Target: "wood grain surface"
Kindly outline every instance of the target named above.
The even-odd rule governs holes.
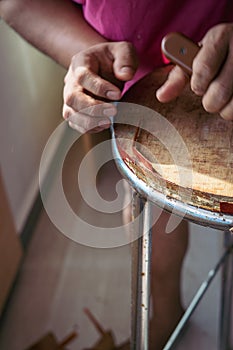
[[[115,129],[119,149],[125,162],[132,171],[150,186],[160,192],[164,193],[168,196],[201,208],[233,214],[233,178],[232,174],[233,164],[233,122],[223,120],[219,115],[206,113],[201,104],[201,99],[193,94],[188,87],[181,96],[173,101],[165,104],[160,103],[155,96],[155,92],[165,79],[168,73],[168,67],[157,71],[137,83],[125,96],[123,101],[135,104],[134,114],[145,114],[135,122],[136,126],[116,124]],[[159,113],[158,117],[147,117],[147,108],[143,110],[136,105],[145,106]],[[127,120],[129,120],[125,106],[122,112]]]

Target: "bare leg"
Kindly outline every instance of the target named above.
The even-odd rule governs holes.
[[[159,219],[153,227],[152,242],[152,254],[151,277],[151,290],[153,306],[153,317],[151,321],[150,338],[151,350],[161,350],[166,343],[169,337],[183,313],[183,309],[181,300],[180,285],[180,281],[182,265],[188,244],[188,231],[187,222],[183,221],[180,224],[174,231],[168,234],[165,233],[166,225],[170,215],[163,212]]]

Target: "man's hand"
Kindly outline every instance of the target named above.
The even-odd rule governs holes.
[[[190,82],[191,88],[195,94],[202,96],[202,103],[207,112],[214,113],[219,113],[225,120],[233,120],[233,24],[220,24],[209,30],[202,40],[200,49],[193,62],[193,71]],[[157,92],[157,98],[162,102],[167,102],[176,97],[181,93],[188,80],[181,68],[180,69],[177,65],[170,73],[166,82]]]
[[[136,54],[132,44],[125,42],[106,42],[91,47],[73,56],[68,72],[65,78],[64,97],[63,117],[69,121],[70,126],[81,132],[93,131],[97,132],[109,127],[111,121],[107,118],[116,115],[116,107],[109,102],[121,99],[121,91],[125,82],[132,79],[136,71],[138,63]]]

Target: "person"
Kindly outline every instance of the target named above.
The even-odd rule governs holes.
[[[193,63],[193,71],[190,81],[179,66],[173,67],[164,85],[159,88],[155,95],[162,102],[167,102],[179,95],[188,82],[195,94],[202,96],[202,104],[209,113],[218,112],[222,118],[233,121],[233,2],[229,0],[214,0],[210,1],[196,0],[161,1],[151,0],[117,0],[79,0],[74,1],[60,0],[0,0],[0,16],[13,28],[28,41],[68,70],[65,79],[63,116],[72,127],[82,132],[88,131],[97,132],[108,128],[110,124],[109,117],[116,114],[116,107],[110,102],[119,100],[124,92],[137,81],[155,69],[165,65],[160,50],[160,44],[164,35],[172,31],[181,32],[200,44],[201,48]],[[158,350],[162,348],[183,312],[180,293],[180,276],[182,263],[188,244],[188,236],[187,223],[183,222],[171,235],[165,235],[164,230],[168,216],[164,212],[155,225],[152,254],[152,287],[153,307],[151,348]],[[156,329],[155,335],[152,328]]]

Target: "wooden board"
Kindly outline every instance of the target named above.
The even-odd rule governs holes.
[[[140,122],[140,128],[127,125],[116,125],[116,136],[119,140],[119,148],[125,161],[132,171],[140,178],[155,189],[171,197],[179,199],[192,205],[215,211],[220,211],[233,214],[233,177],[232,173],[233,165],[233,121],[226,121],[216,114],[209,114],[203,109],[200,98],[196,96],[187,88],[181,96],[170,103],[162,104],[155,98],[155,92],[165,79],[169,69],[161,69],[148,76],[135,85],[124,97],[124,101],[146,106],[160,113],[173,126],[160,128],[158,135],[158,122],[150,123],[150,132],[143,130],[144,120]],[[178,140],[174,135],[174,127],[178,134]],[[184,160],[188,153],[189,165]],[[137,143],[132,141],[136,139]],[[140,147],[139,143],[144,145]]]

